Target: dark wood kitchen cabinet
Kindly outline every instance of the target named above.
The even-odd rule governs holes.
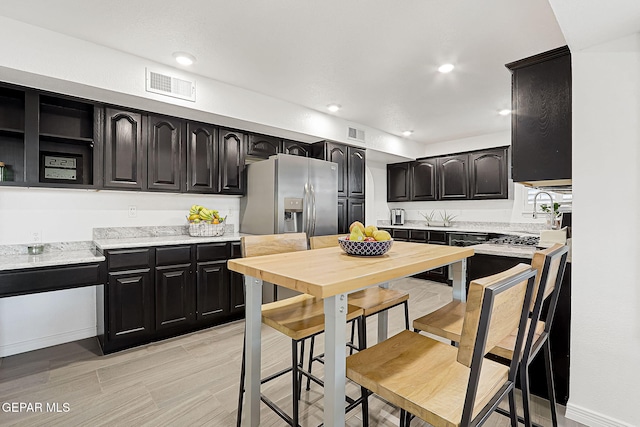
[[[196,281],[197,297],[197,318],[198,322],[206,322],[207,324],[218,323],[231,313],[231,298],[229,274],[226,264],[229,257],[229,243],[220,243],[202,244],[197,246],[197,277]]]
[[[404,162],[405,163],[387,164],[387,202],[395,202],[410,201],[410,163]]]
[[[181,192],[182,188],[182,173],[185,169],[186,160],[182,134],[185,121],[171,117],[149,115],[148,122],[147,158],[148,166],[147,189],[169,192]]]
[[[508,197],[508,148],[498,148],[493,150],[487,150],[479,152],[473,152],[469,154],[470,180],[470,198],[474,200],[489,199],[503,199]]]
[[[246,152],[247,156],[252,156],[266,159],[271,156],[282,152],[281,146],[282,142],[281,139],[274,137],[265,135],[253,134],[249,134],[247,141],[247,150]]]
[[[145,160],[146,138],[146,117],[138,113],[119,109],[105,108],[104,167],[104,188],[141,190],[146,188],[146,164]]]
[[[457,155],[438,157],[437,161],[438,173],[439,195],[440,200],[463,200],[469,198],[469,179],[468,154]]]
[[[245,191],[245,155],[246,135],[238,131],[226,129],[219,129],[218,156],[219,160],[218,167],[218,193],[225,194],[243,195]]]
[[[26,181],[25,156],[25,91],[6,87],[0,87],[0,159],[5,165],[5,178],[0,185],[24,185]]]
[[[230,314],[234,317],[244,317],[245,309],[244,277],[242,274],[235,272],[229,270],[230,305]],[[231,259],[240,258],[241,256],[241,246],[239,242],[231,242]]]
[[[347,198],[338,198],[338,233],[340,234],[347,233],[349,229],[348,215]]]
[[[433,159],[426,159],[410,163],[409,179],[410,195],[410,200],[415,201],[430,201],[437,200],[438,196],[437,191],[437,161],[434,157]]]
[[[358,221],[364,224],[365,220],[365,202],[363,198],[338,198],[338,234],[349,233],[349,227],[353,222]]]
[[[303,143],[295,141],[287,140],[283,140],[283,151],[281,151],[285,154],[294,155],[304,157],[310,157],[311,151],[310,144]]]
[[[348,150],[346,145],[344,145],[332,142],[324,142],[323,149],[320,156],[317,157],[327,161],[333,162],[338,164],[338,197],[348,197],[348,185],[349,181],[348,170]]]
[[[155,331],[154,319],[155,311],[153,280],[153,249],[147,248],[137,249],[109,250],[105,253],[108,271],[107,281],[102,294],[98,292],[98,337],[103,350],[107,353],[147,342],[152,338]]]
[[[365,197],[365,177],[366,173],[365,150],[355,147],[349,146],[347,147],[348,159],[347,169],[348,185],[348,197]]]
[[[197,193],[215,193],[217,189],[218,159],[217,142],[218,129],[211,125],[193,122],[187,122],[187,139],[186,143],[187,153],[187,168],[186,191]]]
[[[512,177],[515,182],[557,181],[556,184],[570,185],[572,174],[572,93],[571,58],[569,48],[565,46],[505,65],[512,72]]]
[[[171,330],[178,328],[185,328],[195,320],[195,299],[192,275],[192,257],[190,245],[181,246],[161,247],[155,249],[156,258],[155,275],[155,325],[156,331]]]

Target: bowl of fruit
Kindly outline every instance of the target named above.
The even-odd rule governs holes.
[[[200,205],[193,205],[190,209],[187,219],[189,223],[189,235],[193,237],[208,237],[221,236],[225,233],[226,220],[226,216],[222,218],[217,210],[208,209]]]
[[[379,256],[385,254],[392,247],[393,240],[388,232],[383,230],[378,230],[376,226],[365,226],[360,222],[356,221],[350,225],[350,235],[338,238],[338,242],[343,251],[349,255],[362,256]]]

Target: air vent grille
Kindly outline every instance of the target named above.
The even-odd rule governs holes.
[[[348,132],[347,137],[350,139],[362,142],[366,141],[365,140],[365,131],[363,130],[350,127],[348,127]]]
[[[194,101],[196,93],[195,88],[195,82],[189,81],[168,75],[151,71],[147,68],[146,73],[146,90],[149,92],[161,94],[187,100]]]

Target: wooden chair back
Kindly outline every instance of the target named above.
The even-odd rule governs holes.
[[[242,257],[250,257],[283,253],[298,251],[307,250],[307,238],[305,233],[286,233],[282,234],[246,236],[241,237],[241,251]]]
[[[317,249],[331,247],[339,246],[338,241],[338,237],[343,237],[346,235],[342,234],[343,235],[334,235],[318,236],[314,236],[310,237],[310,249]]]
[[[457,357],[458,362],[470,368],[475,355],[483,356],[497,344],[519,328],[523,310],[527,316],[529,311],[523,309],[523,303],[530,304],[533,285],[537,271],[525,264],[518,264],[517,266],[497,274],[472,281],[469,287],[466,309]]]
[[[551,294],[555,288],[555,284],[561,265],[561,256],[557,256],[558,251],[565,247],[565,245],[559,244],[555,244],[548,248],[541,250],[535,252],[531,263],[532,268],[539,271],[534,287],[534,299],[531,306],[531,311],[533,311],[538,289],[542,279],[546,278],[545,282],[543,300],[547,299]],[[549,265],[547,274],[543,274],[545,267],[545,261],[548,257],[552,257],[551,264]]]

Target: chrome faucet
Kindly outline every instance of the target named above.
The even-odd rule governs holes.
[[[548,196],[550,200],[549,223],[552,228],[554,223],[555,217],[555,212],[553,207],[554,205],[553,197],[548,192],[544,191],[540,191],[534,196],[533,207],[533,219],[537,218],[537,200],[539,195],[544,194]]]

